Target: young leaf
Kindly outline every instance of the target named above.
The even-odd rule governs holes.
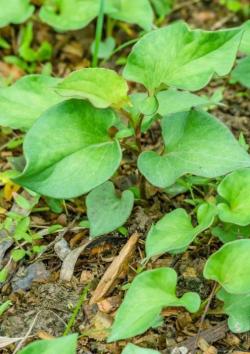
[[[17,262],[25,257],[26,253],[25,250],[21,249],[15,249],[11,251],[11,256],[14,261]]]
[[[29,129],[38,117],[51,106],[55,105],[64,99],[56,93],[54,92],[53,88],[60,80],[48,76],[38,75],[30,75],[22,78],[12,85],[12,86],[4,88],[0,88],[0,125],[7,126],[13,129]]]
[[[30,0],[0,0],[0,28],[8,25],[11,23],[15,24],[19,24],[26,21],[32,14],[34,11],[34,6],[32,5]]]
[[[195,312],[199,309],[200,303],[200,299],[198,294],[190,292],[185,294],[180,298],[177,298],[175,292],[176,292],[177,274],[172,268],[159,268],[152,270],[143,272],[134,279],[125,297],[125,298],[116,315],[109,341],[110,342],[131,337],[142,333],[154,325],[159,316],[162,309],[168,306],[184,306],[189,312]]]
[[[242,35],[242,29],[223,30],[215,32],[211,32],[200,30],[190,30],[188,26],[181,21],[165,27],[151,32],[138,41],[128,58],[124,73],[124,77],[129,80],[141,83],[152,93],[162,84],[192,91],[198,90],[207,85],[212,78],[214,74],[221,76],[228,74],[233,66]]]
[[[214,206],[204,203],[198,208],[198,226],[193,227],[189,216],[184,209],[179,208],[167,214],[154,225],[150,229],[146,241],[146,255],[149,257],[160,255],[166,252],[172,252],[177,253],[187,248],[197,235],[209,227],[213,223],[215,212]]]
[[[57,85],[56,89],[59,94],[65,97],[70,97],[87,99],[95,106],[99,108],[105,108],[110,106],[121,107],[128,102],[128,95],[127,97],[128,87],[126,81],[113,70],[102,68],[86,68],[72,73]]]
[[[159,92],[157,95],[159,106],[158,113],[163,116],[174,113],[188,111],[192,108],[197,107],[204,107],[219,103],[212,100],[214,99],[196,95],[185,91],[179,91],[173,88],[168,90]]]
[[[223,288],[217,293],[217,298],[225,303],[223,309],[225,313],[229,316],[228,323],[229,328],[232,332],[237,333],[242,333],[250,331],[250,293],[241,295],[235,295],[227,293]]]
[[[99,0],[86,0],[82,1],[76,0],[47,0],[43,5],[40,11],[39,15],[42,21],[48,24],[55,29],[59,31],[64,31],[75,30],[83,28],[97,16],[99,11]]]
[[[138,25],[144,29],[148,31],[152,28],[153,20],[153,11],[150,4],[149,0],[138,0],[134,1],[128,0],[106,0],[105,11],[108,15],[114,19]]]
[[[250,293],[250,256],[249,258],[250,250],[250,240],[247,239],[230,242],[221,247],[218,251],[211,255],[207,261],[204,270],[204,277],[207,279],[211,279],[216,281],[221,284],[224,289],[229,293],[234,294],[245,294]]]
[[[90,233],[91,237],[99,236],[113,231],[124,224],[128,218],[133,208],[134,196],[132,192],[128,190],[123,192],[120,197],[116,194],[115,189],[113,183],[108,181],[101,185],[96,188],[89,193],[86,199],[87,210],[87,214],[90,224]]]
[[[231,75],[232,79],[239,83],[248,88],[250,88],[250,56],[239,60],[239,61],[236,66]]]
[[[218,187],[218,193],[224,200],[218,204],[218,214],[220,219],[224,222],[236,224],[241,226],[245,226],[250,224],[250,169],[244,169],[235,171],[230,174],[224,178]]]
[[[220,176],[237,169],[250,166],[250,157],[246,152],[239,144],[230,131],[224,125],[211,115],[201,111],[191,110],[190,112],[178,113],[165,117],[162,121],[163,136],[166,148],[165,153],[160,156],[156,152],[150,151],[143,152],[140,156],[138,162],[139,171],[154,185],[161,188],[165,188],[174,184],[177,179],[185,174],[190,173],[199,176],[212,178]]]
[[[27,164],[22,174],[14,179],[17,183],[46,196],[61,199],[73,198],[88,192],[92,189],[103,183],[111,177],[118,167],[121,159],[121,149],[117,139],[111,139],[108,134],[108,129],[114,124],[116,117],[114,113],[111,109],[101,110],[93,107],[89,102],[73,99],[61,103],[49,109],[40,117],[27,134],[24,141],[24,153]]]
[[[126,346],[122,352],[122,354],[159,354],[161,353],[155,350],[142,348],[131,343],[130,343],[126,345]]]
[[[37,353],[46,354],[53,354],[57,353],[64,354],[76,354],[77,344],[77,335],[75,334],[74,334],[54,339],[48,340],[41,340],[35,341],[25,347],[25,348],[18,352],[18,354],[33,354]]]

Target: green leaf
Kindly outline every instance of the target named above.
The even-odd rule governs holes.
[[[250,55],[250,20],[249,20],[243,24],[242,27],[244,31],[243,34],[242,39],[241,41],[239,50],[244,53]]]
[[[219,121],[213,116],[201,111],[191,110],[190,112],[178,113],[165,117],[162,121],[163,136],[166,148],[165,153],[160,156],[155,152],[151,151],[143,152],[140,156],[138,162],[139,171],[154,185],[161,188],[165,188],[173,185],[178,178],[188,173],[203,177],[207,177],[212,178],[220,176],[237,169],[250,166],[250,160],[249,156],[246,152],[239,144],[230,131]]]
[[[90,236],[93,237],[99,236],[113,231],[124,224],[128,218],[131,213],[133,206],[134,200],[134,196],[132,192],[128,190],[123,192],[120,197],[116,193],[114,186],[112,182],[108,181],[101,185],[96,188],[89,193],[86,199],[87,210],[87,214],[90,224]]]
[[[244,227],[238,226],[238,225],[223,223],[223,225],[214,227],[211,231],[213,235],[219,238],[221,242],[225,243],[239,239],[244,238],[249,238],[250,234],[250,227],[249,225]]]
[[[197,107],[205,107],[213,105],[219,102],[214,101],[210,98],[200,96],[187,92],[183,91],[179,91],[175,89],[171,88],[171,89],[164,91],[159,92],[157,95],[159,106],[158,113],[163,116],[174,113],[188,111],[192,108]]]
[[[204,277],[207,279],[211,279],[217,281],[228,293],[235,294],[245,294],[250,293],[250,256],[249,258],[250,250],[250,240],[247,239],[230,242],[221,247],[218,251],[211,255],[207,261],[204,270]]]
[[[63,31],[76,30],[83,28],[89,24],[99,13],[99,0],[86,0],[82,1],[76,0],[46,0],[40,11],[39,15],[42,21],[48,24],[55,29],[59,31]]]
[[[53,354],[57,353],[64,354],[76,354],[77,344],[77,334],[74,334],[50,340],[41,340],[35,341],[25,347],[25,348],[18,352],[18,354],[39,354],[37,353],[46,354]]]
[[[249,56],[238,61],[237,65],[233,71],[231,76],[234,81],[239,82],[239,83],[248,88],[250,88],[250,56]]]
[[[242,333],[250,331],[250,293],[242,295],[235,295],[227,293],[223,288],[217,293],[217,298],[225,303],[223,309],[225,313],[229,316],[228,323],[229,328],[232,332],[237,333]]]
[[[21,249],[15,249],[11,251],[11,256],[14,261],[17,262],[25,257],[26,253],[25,250]]]
[[[162,84],[186,90],[196,91],[207,85],[215,74],[222,76],[228,74],[233,66],[242,35],[242,29],[224,30],[215,32],[211,32],[200,30],[190,30],[188,26],[181,21],[165,27],[151,32],[138,41],[128,58],[124,73],[124,77],[128,80],[142,83],[151,93]]]
[[[0,0],[0,28],[8,25],[11,23],[15,24],[19,24],[26,21],[32,14],[34,11],[35,6],[31,5],[31,0]]]
[[[89,102],[73,99],[61,103],[49,109],[40,117],[27,134],[24,141],[24,153],[27,163],[23,172],[19,177],[15,178],[15,182],[41,194],[47,196],[60,199],[65,199],[72,198],[87,193],[92,189],[103,183],[111,177],[117,169],[121,160],[121,149],[119,143],[116,139],[112,140],[108,134],[108,129],[114,124],[116,117],[114,113],[111,109],[101,110],[93,107]]]
[[[130,343],[126,345],[126,346],[122,352],[122,354],[159,354],[161,353],[155,350],[142,348],[131,343]]]
[[[111,334],[109,338],[109,342],[132,337],[141,334],[154,325],[159,316],[162,309],[168,306],[182,306],[191,312],[195,312],[199,309],[200,303],[200,299],[198,294],[190,292],[185,294],[180,298],[176,298],[176,292],[177,274],[172,268],[159,268],[152,270],[146,271],[136,276],[126,294],[125,298],[116,315]]]
[[[162,17],[168,15],[172,11],[175,1],[176,0],[151,0],[152,3],[158,16]]]
[[[87,99],[95,106],[99,108],[105,108],[109,106],[113,106],[118,108],[121,107],[128,102],[128,98],[127,94],[128,88],[126,81],[113,70],[101,68],[86,68],[72,73],[56,86],[56,91],[65,97],[70,97]]]
[[[218,193],[224,200],[218,204],[218,214],[220,219],[225,222],[236,224],[241,226],[245,226],[250,224],[250,169],[241,169],[243,170],[235,171],[224,178],[218,187]]]
[[[38,75],[30,75],[22,78],[15,83],[11,87],[0,88],[0,125],[7,126],[16,129],[29,129],[38,117],[51,106],[56,104],[63,100],[63,98],[54,92],[53,88],[60,80],[48,76]]]
[[[105,13],[109,15],[111,18],[130,23],[139,25],[139,26],[148,31],[152,28],[153,20],[153,11],[150,4],[149,0],[138,0],[134,1],[128,0],[107,0],[105,7]]]
[[[146,255],[149,257],[160,255],[166,252],[171,252],[176,253],[183,252],[195,238],[199,234],[210,226],[214,220],[215,210],[214,206],[204,203],[199,207],[197,215],[198,219],[198,225],[194,228],[190,218],[185,209],[179,208],[167,214],[154,225],[152,225],[147,236],[146,243]]]
[[[112,37],[107,37],[105,40],[100,42],[98,54],[98,58],[108,60],[112,54],[114,50],[116,43],[114,38]],[[91,53],[93,56],[94,52],[95,46],[95,41],[93,41],[91,47]]]

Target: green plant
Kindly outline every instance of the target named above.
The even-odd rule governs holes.
[[[30,0],[1,0],[0,3],[0,10],[1,8],[0,17],[0,28],[8,25],[11,23],[15,24],[19,24],[25,21],[31,16],[34,11],[34,6],[32,5]]]
[[[250,239],[241,239],[243,230],[249,237],[247,229],[241,229],[249,226],[250,157],[246,150],[246,143],[239,143],[226,126],[205,110],[220,101],[215,97],[210,99],[192,93],[203,88],[216,76],[226,76],[232,69],[239,49],[244,48],[249,32],[246,25],[237,28],[212,32],[200,30],[191,30],[184,22],[178,22],[146,34],[140,39],[129,54],[122,76],[111,70],[102,68],[80,69],[61,80],[40,76],[29,76],[0,91],[0,104],[9,108],[0,115],[0,124],[28,130],[24,140],[24,153],[26,165],[23,171],[13,180],[22,186],[50,198],[69,199],[89,193],[86,198],[87,214],[90,227],[90,237],[96,237],[115,230],[124,224],[130,215],[134,201],[146,199],[145,184],[149,182],[163,192],[190,190],[192,199],[189,203],[193,205],[192,220],[184,209],[177,209],[168,213],[150,229],[146,239],[146,259],[166,253],[181,253],[205,231],[220,234],[220,240],[226,244],[208,259],[204,272],[205,278],[216,281],[222,289],[217,296],[225,302],[225,312],[229,314],[233,329],[245,330],[247,327],[245,317],[238,327],[232,319],[239,296],[245,298],[250,292],[249,274],[250,268],[249,257]],[[199,294],[187,292],[181,297],[176,296],[177,273],[171,268],[159,268],[152,270],[144,271],[134,279],[116,316],[109,341],[127,338],[142,333],[152,326],[159,326],[161,322],[160,311],[167,306],[182,306],[192,313],[200,310]],[[115,189],[113,176],[117,175],[122,162],[122,152],[128,149],[133,156],[132,167],[137,163],[137,184],[130,190],[123,190],[120,194]],[[160,121],[163,143],[152,151],[143,143],[142,134],[151,128],[155,121]],[[197,199],[193,195],[193,187],[200,186],[212,186],[214,195],[217,188],[217,196]],[[21,109],[25,95],[37,99],[37,107]],[[128,96],[128,86],[126,80],[136,82],[139,89]],[[243,309],[238,311],[237,320],[241,321]],[[180,98],[184,98],[183,106],[178,105]],[[12,94],[13,107],[8,100]]]

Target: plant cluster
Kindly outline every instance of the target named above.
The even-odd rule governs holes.
[[[23,145],[25,168],[12,179],[15,183],[37,194],[54,199],[69,199],[85,195],[90,232],[90,237],[97,237],[115,230],[125,224],[138,200],[145,199],[145,183],[149,183],[163,192],[177,194],[201,185],[205,188],[212,183],[213,193],[201,199],[193,199],[192,219],[185,209],[179,208],[167,213],[151,227],[146,237],[144,267],[147,260],[166,253],[176,254],[184,252],[206,230],[219,239],[223,246],[211,255],[206,262],[203,274],[205,278],[217,283],[216,297],[224,303],[224,312],[229,316],[228,325],[235,334],[250,331],[250,239],[250,158],[243,140],[238,141],[224,124],[206,110],[219,103],[216,97],[209,98],[193,93],[206,87],[213,78],[228,75],[232,70],[238,53],[250,54],[250,31],[249,22],[238,28],[216,31],[191,30],[185,22],[177,22],[165,27],[151,31],[138,40],[128,57],[122,75],[105,68],[86,68],[73,72],[63,79],[42,75],[27,75],[8,87],[0,88],[0,125],[26,132]],[[180,297],[176,296],[177,275],[174,269],[166,267],[143,271],[135,277],[128,290],[121,306],[117,312],[109,339],[110,342],[132,337],[161,324],[161,310],[168,306],[180,306],[195,314],[202,307],[199,293],[187,292]],[[76,13],[71,1],[62,0],[45,3],[40,12],[41,18],[60,30],[81,28],[98,15],[99,1],[83,1],[78,15],[84,14],[85,18],[75,17]],[[20,218],[12,213],[2,226],[8,232],[14,219],[16,224],[15,241],[29,244],[28,249],[19,248],[11,254],[17,261],[31,251],[40,252],[33,245],[36,236],[29,232],[30,217]],[[126,149],[132,152],[137,164],[138,184],[129,189],[118,192],[115,188],[112,178],[119,173],[123,154]],[[77,335],[71,335],[50,341],[35,342],[23,349],[20,354],[35,352],[57,352],[68,354],[75,354]],[[112,18],[127,21],[128,8],[133,3],[109,0],[106,12]],[[160,122],[163,144],[151,150],[143,142],[142,136],[150,130],[155,122]],[[24,11],[20,19],[16,19],[14,11],[10,13],[7,22],[18,23],[31,15],[33,8],[28,1],[17,1]],[[148,30],[152,26],[151,6],[148,0],[148,7],[143,7],[147,14],[140,13],[141,19],[128,19]],[[139,348],[129,343],[122,354],[158,354],[155,350]],[[233,70],[232,79],[240,81],[239,73],[249,60],[248,56]],[[25,58],[27,52],[35,59],[44,51],[40,48],[36,53],[29,53],[29,44],[21,50]],[[127,81],[136,83],[136,89],[129,95]],[[135,1],[133,15],[137,15],[136,7],[146,1]],[[163,2],[151,1],[156,7]]]

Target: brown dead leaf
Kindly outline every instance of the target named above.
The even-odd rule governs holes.
[[[37,332],[37,337],[43,340],[50,340],[56,338],[47,332],[42,330],[41,330]]]
[[[20,77],[24,75],[24,72],[20,69],[13,65],[2,62],[0,62],[0,76],[4,76],[2,77],[7,78],[11,77],[14,80],[16,80],[20,78]]]
[[[125,246],[122,249],[117,257],[113,261],[104,274],[96,289],[95,290],[93,295],[90,301],[90,304],[93,304],[102,300],[105,296],[112,288],[115,281],[120,276],[128,262],[131,256],[134,251],[136,244],[139,238],[139,235],[136,231],[129,239]]]
[[[110,297],[103,300],[97,303],[99,310],[105,313],[111,313],[115,311],[119,306],[121,302],[121,296],[119,295],[111,297]]]

